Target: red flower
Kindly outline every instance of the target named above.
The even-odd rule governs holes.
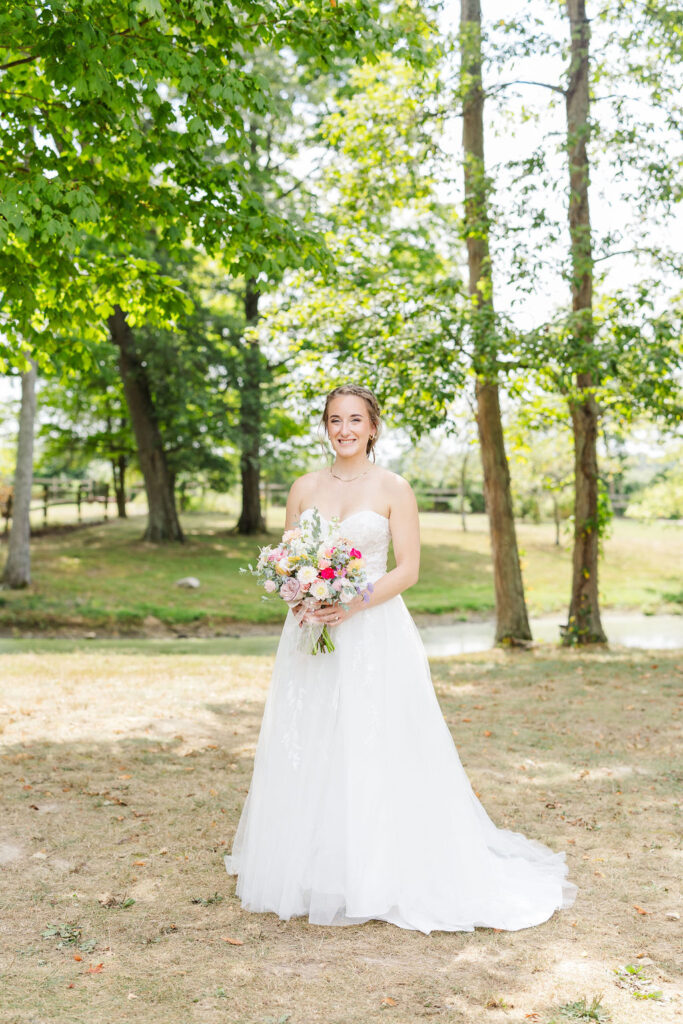
[[[319,574],[321,578],[326,579],[330,579],[334,578],[335,574],[334,569],[330,567],[321,570]]]
[[[355,558],[360,558],[362,557],[361,553],[358,549],[354,548],[352,548],[350,552],[350,557]]]

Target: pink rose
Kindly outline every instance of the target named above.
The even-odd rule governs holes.
[[[264,584],[264,588],[268,593],[272,593],[277,590],[277,585],[275,581],[271,580],[266,580]]]
[[[290,577],[284,581],[280,589],[280,597],[285,601],[289,603],[295,602],[300,596],[302,589],[300,584],[296,578]]]
[[[329,569],[331,562],[327,559],[318,559],[318,565],[319,569]]]
[[[337,579],[332,583],[332,587],[337,593],[341,590],[344,584],[342,579]]]
[[[350,557],[353,558],[360,558],[362,557],[361,553],[358,549],[354,548],[352,548],[350,552]]]
[[[335,575],[334,569],[330,567],[326,567],[328,568],[323,568],[319,574],[321,578],[326,579],[333,579]]]

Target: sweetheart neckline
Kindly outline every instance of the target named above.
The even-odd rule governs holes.
[[[341,525],[357,515],[368,513],[375,515],[389,524],[389,517],[383,515],[371,509],[360,509],[339,520],[339,525]],[[305,512],[317,510],[320,518],[329,524],[333,521],[326,517],[314,506],[310,506],[300,512],[299,517],[303,516]]]

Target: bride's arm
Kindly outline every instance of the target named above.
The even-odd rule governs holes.
[[[285,531],[292,529],[299,517],[299,511],[303,488],[302,483],[303,478],[300,477],[295,480],[290,489],[287,500],[286,507]]]
[[[377,580],[367,602],[358,596],[352,601],[347,613],[337,606],[320,608],[313,616],[317,621],[334,621],[347,618],[363,609],[376,606],[396,596],[416,583],[419,577],[420,543],[419,517],[416,499],[408,482],[398,477],[392,487],[390,510],[390,523],[396,567]]]

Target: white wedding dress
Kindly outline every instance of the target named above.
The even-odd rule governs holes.
[[[305,914],[314,925],[349,925],[377,919],[418,931],[471,931],[477,926],[516,930],[538,925],[574,902],[577,887],[567,880],[566,857],[521,834],[496,827],[473,792],[436,699],[423,643],[400,595],[358,614],[331,630],[336,651],[315,656],[297,651],[297,625],[290,610],[283,629],[257,746],[253,776],[230,856],[225,858],[228,872],[238,875],[237,892],[246,910],[272,911],[284,919]],[[367,509],[353,514],[341,523],[343,533],[363,554],[371,581],[385,574],[390,535],[389,520]]]

